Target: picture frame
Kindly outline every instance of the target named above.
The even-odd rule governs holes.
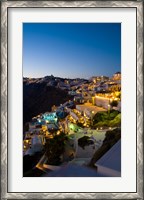
[[[1,4],[1,120],[0,118],[1,124],[1,199],[143,199],[143,43],[143,1],[34,1],[2,1]],[[10,144],[10,141],[8,137],[9,126],[8,125],[11,121],[8,110],[10,109],[8,98],[10,88],[8,86],[9,77],[8,76],[8,70],[13,71],[9,68],[8,51],[9,53],[8,34],[8,24],[9,22],[8,13],[11,8],[19,8],[21,7],[26,9],[31,8],[36,8],[40,7],[43,8],[47,7],[52,8],[56,7],[65,8],[70,8],[68,7],[77,8],[79,7],[84,8],[135,8],[137,13],[136,24],[137,24],[136,31],[137,38],[136,41],[136,56],[137,60],[136,63],[137,67],[136,72],[136,109],[136,133],[137,131],[136,139],[137,137],[136,145],[137,143],[136,151],[137,163],[136,188],[136,192],[90,192],[55,192],[43,193],[41,192],[33,193],[33,191],[29,192],[8,192],[8,178],[9,174],[8,167],[8,159],[9,153],[8,148]]]

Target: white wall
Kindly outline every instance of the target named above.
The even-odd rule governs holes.
[[[109,98],[102,97],[96,96],[95,98],[95,102],[96,106],[98,106],[102,107],[106,109],[108,109],[108,106],[110,102],[109,103]],[[121,111],[121,102],[119,102],[117,108],[117,110]]]

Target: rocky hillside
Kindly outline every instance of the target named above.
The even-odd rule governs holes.
[[[68,100],[73,98],[70,96],[69,96],[66,90],[62,90],[59,88],[54,87],[56,86],[48,86],[46,82],[37,83],[33,82],[28,84],[25,80],[23,83],[23,122],[24,124],[27,122],[31,120],[31,118],[39,114],[47,111],[51,111],[51,107],[54,105],[58,106]]]

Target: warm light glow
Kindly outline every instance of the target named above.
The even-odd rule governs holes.
[[[60,131],[57,131],[57,135],[61,134],[60,133]]]

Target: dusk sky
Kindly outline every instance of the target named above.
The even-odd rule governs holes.
[[[105,75],[106,76],[112,76],[116,72],[121,70],[121,23],[24,23],[23,26],[23,76],[26,77],[35,77],[33,78],[43,77],[51,74],[58,77],[67,78],[89,78],[93,76]]]

